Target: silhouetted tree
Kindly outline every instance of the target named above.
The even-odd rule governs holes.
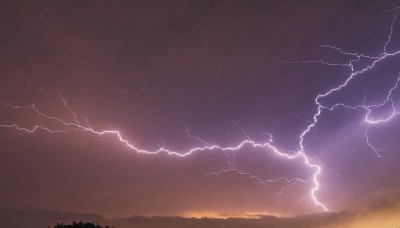
[[[80,222],[73,221],[72,224],[68,224],[58,223],[52,228],[113,228],[115,227],[105,226],[106,227],[101,226],[98,224],[94,222],[84,222],[80,221]]]

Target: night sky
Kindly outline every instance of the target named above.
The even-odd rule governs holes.
[[[143,215],[242,217],[257,215],[291,216],[324,212],[323,208],[313,202],[310,192],[315,186],[311,179],[316,169],[308,167],[301,158],[289,160],[279,156],[267,148],[255,148],[248,143],[234,152],[217,149],[198,151],[184,157],[161,152],[153,155],[140,153],[128,147],[112,134],[100,135],[74,129],[65,133],[51,133],[41,128],[30,134],[9,126],[14,124],[31,130],[37,125],[44,126],[53,131],[63,131],[72,128],[38,114],[31,105],[47,115],[97,131],[116,130],[135,147],[154,152],[161,147],[182,154],[194,147],[213,145],[224,147],[236,146],[245,139],[265,144],[273,134],[272,145],[291,156],[300,150],[299,136],[310,125],[317,110],[316,97],[342,84],[351,75],[351,69],[344,65],[357,58],[319,45],[333,45],[347,52],[382,57],[396,12],[394,1],[343,0],[331,1],[255,0],[99,1],[0,1],[0,95],[4,104],[0,110],[0,209],[39,209],[101,214],[108,217]],[[400,206],[400,115],[379,124],[369,124],[364,121],[366,110],[338,107],[331,111],[324,108],[316,123],[304,138],[304,153],[311,162],[322,168],[318,179],[319,187],[314,196],[332,212],[356,210],[377,197],[388,196],[388,201]],[[400,73],[400,54],[385,58],[366,71],[355,76],[347,86],[319,100],[327,108],[340,103],[350,106],[381,104],[395,85]],[[370,119],[385,119],[400,108],[400,89],[394,88],[388,102],[371,110]],[[394,53],[400,49],[400,17],[393,25],[393,32],[386,46],[386,53]],[[306,179],[297,183],[281,181],[262,185],[246,172],[265,180],[275,180],[281,177]],[[374,58],[362,57],[354,65],[354,72],[373,65]],[[68,102],[64,106],[59,91]]]

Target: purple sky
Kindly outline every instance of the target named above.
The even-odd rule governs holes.
[[[70,122],[74,121],[71,114],[56,97],[59,89],[83,124],[85,114],[91,127],[96,130],[119,130],[125,139],[139,148],[156,151],[160,146],[176,151],[186,151],[206,144],[187,135],[186,130],[213,145],[233,146],[248,138],[261,144],[269,140],[266,132],[273,134],[273,145],[290,155],[299,150],[299,136],[313,120],[317,107],[314,100],[316,96],[342,84],[351,73],[348,67],[334,67],[316,63],[292,64],[287,61],[322,60],[333,63],[348,63],[350,57],[326,48],[316,52],[321,45],[334,45],[346,51],[379,57],[387,40],[396,11],[382,13],[394,7],[391,1],[262,1],[258,0],[238,1],[184,1],[12,1],[0,3],[0,95],[4,103],[22,106],[33,104],[43,112]],[[149,215],[181,215],[254,214],[293,215],[321,212],[321,207],[315,206],[309,193],[314,184],[309,180],[313,173],[300,159],[286,160],[264,148],[254,148],[248,144],[234,153],[211,150],[195,153],[183,158],[162,153],[155,155],[140,154],[111,137],[76,131],[54,134],[41,130],[29,135],[14,128],[1,127],[0,132],[0,207],[4,209],[48,209],[99,213],[106,216]],[[305,154],[323,169],[318,179],[320,187],[315,196],[332,211],[352,210],[378,192],[400,188],[399,117],[378,125],[371,125],[368,131],[369,144],[380,150],[381,159],[369,145],[364,134],[368,125],[364,122],[365,110],[338,108],[332,111],[324,110],[315,125],[305,137]],[[358,75],[347,87],[320,101],[328,107],[341,102],[348,105],[378,104],[384,101],[389,91],[395,84],[400,72],[399,56],[390,56],[366,72]],[[0,125],[16,124],[32,129],[37,123],[56,130],[64,128],[30,110],[15,109],[4,106],[0,110]],[[280,177],[308,179],[308,183],[298,183],[277,195],[286,184],[281,181],[270,184],[260,184],[245,175],[232,171],[215,176],[210,174],[229,168],[233,159],[240,169],[264,179],[276,179]],[[400,25],[400,19],[394,25],[387,53],[399,51]],[[389,103],[373,110],[370,117],[384,119],[393,109]],[[356,71],[370,65],[373,60],[364,57],[354,67]],[[392,93],[393,106],[400,109],[400,88]]]

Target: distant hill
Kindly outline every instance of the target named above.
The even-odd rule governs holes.
[[[107,219],[100,215],[96,214],[80,214],[69,212],[65,212],[45,210],[0,210],[0,227],[13,228],[45,228],[53,226],[57,223],[62,223],[67,224],[73,221],[94,221],[98,223],[113,226],[116,228],[134,228],[138,227],[143,228],[219,228],[225,227],[230,228],[278,228],[295,227],[300,228],[305,227],[309,228],[326,227],[336,227],[337,221],[344,221],[348,219],[349,215],[345,213],[331,214],[319,214],[289,218],[281,218],[270,216],[257,219],[235,218],[222,219],[206,218],[159,217],[161,216],[152,217],[134,216],[126,218],[111,219]]]
[[[73,221],[95,221],[99,223],[105,224],[107,220],[100,215],[96,214],[81,214],[70,212],[64,212],[48,210],[0,210],[0,227],[9,228],[47,228],[48,226],[52,226],[59,222],[66,223],[70,223]]]

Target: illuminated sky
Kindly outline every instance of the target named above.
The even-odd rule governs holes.
[[[40,1],[35,3],[28,1],[0,3],[1,30],[0,95],[5,105],[0,110],[0,146],[0,208],[43,209],[99,213],[107,216],[148,215],[182,215],[186,216],[256,214],[295,215],[322,212],[325,206],[331,211],[353,210],[378,193],[400,189],[399,117],[390,115],[400,110],[400,90],[396,86],[400,71],[399,56],[394,55],[400,48],[400,20],[395,20],[397,11],[391,1],[237,1]],[[331,111],[325,108],[313,119],[318,111],[315,98],[335,88],[341,89],[318,100],[323,107],[337,107]],[[31,129],[38,125],[54,131],[75,130],[65,133],[50,133],[40,128],[31,135],[12,126]],[[218,148],[196,150],[188,156],[177,156],[166,152],[175,150],[179,154],[214,145]],[[364,120],[367,110],[371,111],[368,121],[391,119],[379,124],[369,124]],[[126,144],[148,151],[166,150],[156,154],[139,153]],[[355,77],[344,87],[339,87],[352,75],[351,66]],[[249,142],[235,151],[225,149],[238,146],[243,142]],[[299,157],[288,160],[277,153]],[[317,181],[313,179],[318,169],[322,169]],[[355,53],[364,54],[358,61]],[[57,120],[73,123],[66,126]],[[375,104],[384,104],[377,107],[364,108]],[[65,106],[60,98],[68,99]]]

